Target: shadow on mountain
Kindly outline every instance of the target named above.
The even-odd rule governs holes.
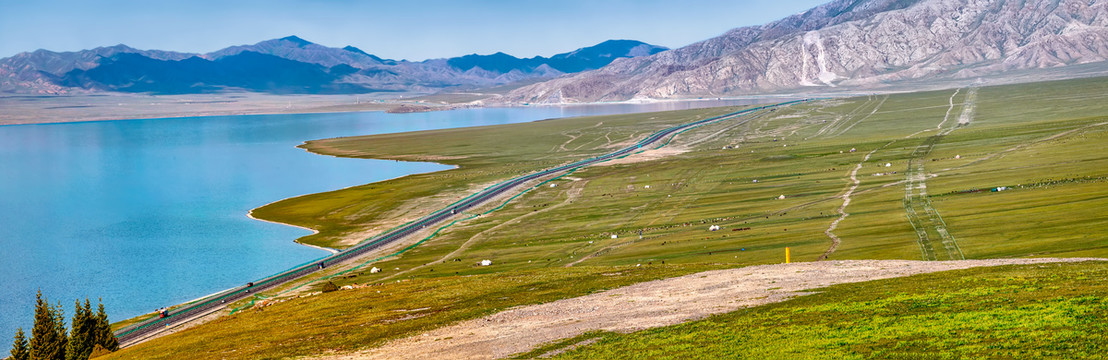
[[[161,94],[210,93],[232,90],[241,90],[282,94],[319,94],[362,93],[382,91],[354,84],[339,82],[343,77],[358,72],[356,68],[343,64],[328,68],[323,66],[285,59],[275,56],[245,51],[235,55],[223,57],[213,61],[195,57],[177,61],[153,59],[139,54],[125,53],[102,59],[99,66],[86,70],[76,69],[65,74],[58,82],[62,85],[104,91],[135,92]]]

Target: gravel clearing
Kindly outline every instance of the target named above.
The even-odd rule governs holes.
[[[1030,258],[946,261],[872,260],[810,262],[754,266],[742,268],[711,271],[642,283],[580,297],[514,308],[482,318],[463,322],[411,337],[392,341],[381,347],[352,353],[326,356],[322,359],[494,359],[528,351],[541,344],[572,337],[594,330],[628,332],[686,322],[742,308],[783,301],[795,297],[814,293],[804,291],[833,285],[984,266],[1084,261],[1105,259],[1074,258],[1068,259]]]

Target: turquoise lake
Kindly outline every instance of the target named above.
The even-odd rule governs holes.
[[[293,240],[310,232],[302,229],[247,219],[248,210],[284,198],[373,182],[410,174],[448,169],[438,164],[338,158],[312,154],[294,147],[309,139],[523,122],[562,117],[669,110],[751,103],[745,100],[634,105],[622,104],[588,106],[471,109],[411,114],[357,113],[194,117],[32,125],[0,126],[0,338],[9,340],[17,327],[31,330],[35,292],[40,288],[53,304],[61,301],[69,317],[74,299],[101,298],[114,322],[233,287],[327,255],[325,251],[295,244]]]

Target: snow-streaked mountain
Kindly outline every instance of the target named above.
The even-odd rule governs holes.
[[[838,0],[763,26],[737,28],[713,39],[649,56],[617,60],[606,67],[523,87],[507,95],[506,101],[535,103],[605,101],[638,98],[667,98],[750,94],[769,91],[839,87],[873,88],[911,79],[968,79],[1015,70],[1060,67],[1108,60],[1108,0]]]

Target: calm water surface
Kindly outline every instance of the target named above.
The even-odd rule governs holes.
[[[31,330],[36,289],[40,289],[53,302],[62,302],[69,316],[75,298],[102,298],[112,320],[121,320],[245,283],[324,256],[328,253],[293,243],[294,239],[309,234],[306,230],[251,220],[244,215],[251,209],[283,198],[449,168],[438,164],[338,158],[311,154],[294,147],[306,140],[343,136],[523,122],[559,117],[668,110],[749,103],[732,101],[630,105],[476,109],[411,114],[359,113],[200,117],[39,125],[0,126],[0,328],[0,339],[9,339],[17,327]],[[0,354],[6,354],[8,342],[0,342]]]

